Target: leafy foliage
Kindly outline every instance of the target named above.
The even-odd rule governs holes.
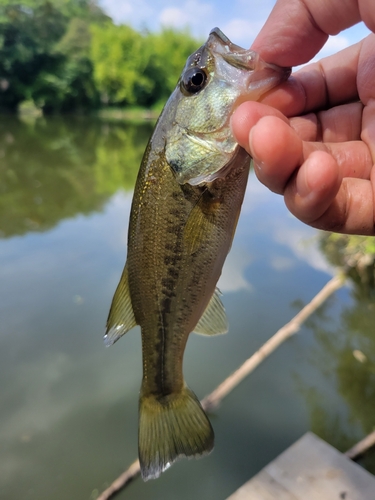
[[[325,233],[321,232],[319,240],[319,244],[321,249],[330,263],[343,269],[354,285],[354,290],[357,295],[363,297],[375,297],[375,241],[373,237],[365,236],[337,234],[335,233]]]
[[[140,33],[127,26],[117,26],[109,22],[104,27],[92,26],[92,38],[91,55],[94,67],[94,76],[103,103],[113,105],[135,105],[150,107],[164,103],[174,89],[175,85],[188,56],[197,48],[198,44],[187,32],[181,33],[171,30],[164,30],[159,34],[147,33]]]
[[[16,111],[21,102],[32,100],[44,113],[65,112],[95,108],[101,103],[115,105],[161,106],[172,91],[187,57],[197,48],[198,44],[187,32],[179,33],[172,30],[165,30],[157,34],[136,31],[129,26],[116,26],[101,10],[94,0],[0,0],[0,110]]]
[[[107,23],[105,27],[92,26],[92,31],[93,37],[91,54],[95,69],[94,72],[96,82],[102,96],[102,101],[107,104],[136,104],[136,92],[148,91],[150,86],[148,80],[143,74],[147,63],[148,56],[142,35],[128,26],[116,26],[111,23]]]

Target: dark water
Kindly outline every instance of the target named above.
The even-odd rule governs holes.
[[[110,302],[125,260],[127,224],[135,176],[152,126],[105,122],[92,119],[19,120],[2,117],[0,127],[0,499],[40,500],[93,499],[135,459],[137,451],[137,401],[141,375],[140,337],[137,328],[109,350],[103,347],[102,336]],[[375,309],[373,301],[352,286],[337,292],[294,338],[287,341],[224,401],[211,418],[217,438],[214,452],[204,460],[179,462],[157,481],[135,481],[117,498],[136,499],[222,500],[309,429],[343,451],[375,427]],[[207,394],[313,297],[335,272],[319,250],[317,233],[289,216],[280,198],[269,193],[251,176],[235,240],[220,283],[231,331],[225,336],[210,338],[190,336],[184,363],[186,379],[200,398]],[[375,460],[372,454],[362,463],[374,472]]]

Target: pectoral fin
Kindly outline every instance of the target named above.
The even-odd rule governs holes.
[[[107,321],[106,330],[104,337],[104,342],[106,346],[110,346],[128,331],[137,325],[134,315],[130,297],[127,266],[125,265],[121,278],[114,295]]]
[[[211,335],[222,334],[227,333],[228,329],[228,324],[224,307],[221,301],[220,296],[221,294],[217,287],[207,307],[198,323],[195,328],[193,332],[204,335]]]
[[[211,200],[207,201],[205,198],[205,193],[203,193],[201,197],[192,209],[185,226],[183,236],[187,251],[192,255],[201,248],[202,244],[206,241],[207,235],[212,233],[215,229],[216,219],[216,211],[220,204],[220,200]]]

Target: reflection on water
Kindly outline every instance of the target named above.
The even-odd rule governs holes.
[[[93,118],[59,119],[50,120],[39,119],[31,123],[24,122],[14,117],[7,117],[0,124],[0,173],[1,177],[0,194],[0,231],[3,236],[12,236],[16,234],[23,234],[30,230],[45,230],[51,228],[62,219],[74,216],[78,213],[86,214],[101,209],[105,201],[121,187],[127,190],[132,190],[147,139],[152,131],[152,124],[146,123],[136,127],[118,123],[103,123]]]
[[[312,352],[312,362],[316,365],[328,382],[329,387],[333,382],[336,393],[334,397],[342,400],[345,404],[345,411],[338,413],[332,403],[332,395],[326,391],[315,387],[305,388],[310,409],[312,430],[344,452],[356,441],[373,431],[375,426],[375,335],[374,331],[375,313],[375,305],[372,298],[365,299],[362,294],[361,300],[356,299],[344,306],[340,314],[340,323],[338,328],[331,329],[329,318],[314,318],[310,325],[314,332],[318,345],[318,349]],[[371,453],[362,460],[363,465],[375,474],[375,453]],[[359,287],[355,285],[351,293],[356,297]],[[325,317],[330,313],[327,309]]]
[[[28,123],[5,117],[0,126],[0,488],[0,498],[42,499],[93,498],[135,458],[137,450],[137,404],[141,373],[140,335],[136,328],[110,349],[103,348],[102,336],[109,305],[125,259],[127,226],[134,180],[151,127],[86,119],[41,119]],[[216,434],[215,452],[201,461],[183,461],[175,465],[157,481],[133,483],[119,498],[136,499],[223,499],[310,428],[340,449],[345,449],[374,428],[375,364],[374,305],[369,295],[360,295],[357,286],[343,289],[316,314],[294,339],[289,340],[228,398],[211,418]],[[308,302],[334,271],[317,243],[315,231],[299,223],[286,212],[281,199],[269,193],[251,176],[235,240],[220,282],[230,325],[229,334],[218,338],[190,337],[184,363],[187,382],[202,398],[299,310],[295,306]],[[375,470],[373,454],[362,463],[371,470]]]

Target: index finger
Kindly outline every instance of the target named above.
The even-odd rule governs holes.
[[[357,80],[358,64],[359,58],[364,41],[361,41],[331,56],[324,58],[318,62],[309,64],[295,73],[284,83],[261,98],[260,102],[276,108],[289,117],[303,114],[358,100]],[[371,34],[368,38],[374,38],[375,47],[375,35]]]
[[[265,24],[254,41],[252,48],[259,53],[264,60],[282,66],[296,66],[307,62],[312,59],[324,45],[330,35],[334,35],[347,28],[357,23],[361,20],[359,5],[360,2],[364,17],[369,17],[368,26],[375,25],[375,15],[370,9],[366,9],[366,2],[359,0],[278,0]]]

